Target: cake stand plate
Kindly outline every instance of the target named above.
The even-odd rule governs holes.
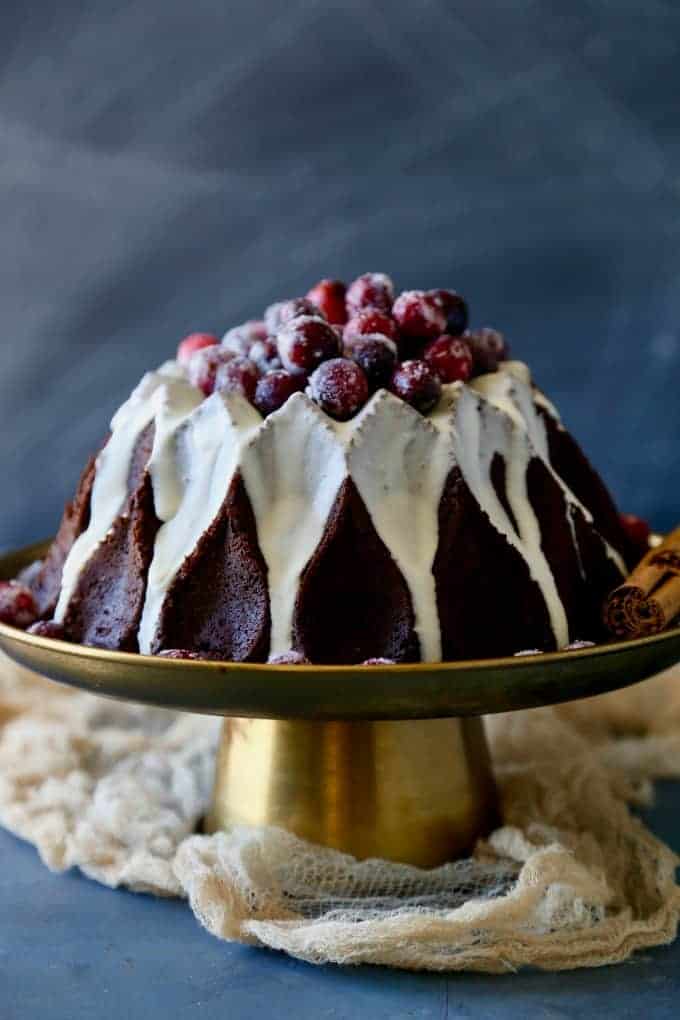
[[[18,665],[50,679],[106,696],[194,712],[226,716],[218,760],[214,801],[207,823],[208,830],[225,829],[235,824],[278,824],[309,840],[364,857],[377,856],[431,867],[464,853],[497,822],[496,794],[480,715],[540,706],[596,695],[638,682],[680,661],[680,627],[651,637],[567,652],[483,660],[389,666],[287,666],[167,659],[101,650],[32,636],[0,623],[0,648]],[[9,579],[46,552],[46,542],[0,557],[0,579]]]

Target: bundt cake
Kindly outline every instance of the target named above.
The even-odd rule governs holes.
[[[86,468],[45,560],[3,591],[4,606],[22,604],[22,626],[37,620],[36,632],[102,648],[242,661],[301,661],[333,663],[434,661],[507,655],[527,648],[549,650],[600,637],[602,600],[625,576],[630,539],[603,484],[521,362],[510,360],[504,338],[493,329],[469,330],[466,304],[454,291],[406,291],[395,300],[391,280],[382,274],[364,274],[349,287],[325,279],[304,297],[270,306],[263,320],[232,329],[222,338],[194,333],[181,342],[176,359],[147,374],[112,420],[110,435]]]

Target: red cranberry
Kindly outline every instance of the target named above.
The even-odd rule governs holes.
[[[256,342],[266,340],[267,336],[267,329],[265,323],[259,320],[250,320],[229,330],[224,336],[221,342],[222,348],[238,356],[248,356],[252,347]]]
[[[219,366],[215,381],[215,389],[222,393],[239,393],[252,403],[259,375],[257,367],[252,361],[244,357],[233,357],[232,359]]]
[[[346,297],[346,285],[341,280],[323,279],[305,295],[323,314],[330,323],[342,325],[347,321],[346,307],[345,303]]]
[[[186,366],[195,352],[202,349],[219,344],[218,338],[211,334],[198,332],[190,334],[183,339],[180,343],[177,350],[177,359],[179,363]]]
[[[393,306],[393,314],[399,328],[400,334],[407,338],[433,339],[445,332],[446,328],[446,318],[437,300],[429,293],[417,291],[406,291],[399,295]]]
[[[394,286],[390,277],[382,273],[367,273],[360,276],[349,286],[346,297],[347,312],[352,316],[365,309],[370,308],[386,313],[390,312],[394,299]]]
[[[464,336],[471,349],[473,357],[473,371],[475,375],[488,373],[497,371],[499,363],[507,359],[509,352],[508,346],[502,334],[492,328],[483,328],[475,331],[467,331]]]
[[[265,312],[265,322],[269,335],[274,335],[288,322],[295,318],[303,316],[311,316],[324,318],[319,308],[307,298],[300,297],[276,303],[268,307]]]
[[[468,326],[468,310],[467,305],[463,298],[453,290],[443,289],[436,289],[428,292],[436,301],[446,317],[447,322],[446,331],[455,336],[460,336]]]
[[[397,361],[397,348],[395,343],[386,336],[376,335],[358,337],[346,345],[345,350],[346,356],[359,365],[366,375],[371,392],[388,385]]]
[[[328,414],[336,420],[345,421],[353,417],[367,401],[369,396],[368,382],[365,373],[355,362],[342,358],[335,358],[321,364],[312,375],[309,382],[311,394],[316,403]]]
[[[264,417],[281,408],[293,394],[302,390],[306,384],[306,377],[302,375],[293,375],[282,369],[278,369],[269,372],[261,377],[257,384],[254,397],[254,405]]]
[[[38,615],[38,609],[33,595],[30,589],[14,581],[0,581],[0,622],[22,629],[26,629],[35,622]]]
[[[166,659],[189,660],[200,660],[202,657],[200,653],[185,649],[169,649],[159,652],[158,656]]]
[[[368,309],[359,313],[349,320],[344,330],[344,339],[348,344],[358,337],[370,334],[380,334],[394,341],[398,340],[396,324],[391,316],[379,311]]]
[[[28,628],[28,633],[32,635],[57,640],[65,640],[65,633],[62,625],[53,620],[49,621],[38,621]]]
[[[312,663],[301,653],[293,650],[268,658],[268,664],[273,665],[308,665]]]
[[[643,519],[635,515],[626,513],[620,513],[620,520],[624,530],[635,549],[641,556],[648,551],[651,529],[648,523]]]
[[[310,374],[321,362],[337,356],[340,350],[339,338],[333,327],[320,317],[305,315],[289,321],[277,335],[277,340],[280,358],[285,369],[294,374]]]
[[[281,368],[281,362],[276,344],[270,337],[265,339],[255,341],[250,349],[248,356],[251,361],[254,362],[261,373],[265,373],[272,370]]]
[[[473,359],[471,351],[466,341],[460,337],[446,334],[430,342],[425,348],[423,357],[432,370],[436,372],[443,383],[451,383],[459,380],[464,382],[471,377],[473,365]]]
[[[425,415],[434,408],[441,395],[441,384],[438,377],[424,360],[408,360],[397,366],[392,376],[390,387],[393,393]]]
[[[190,382],[208,396],[214,391],[216,376],[219,368],[233,359],[235,355],[230,351],[220,346],[211,346],[198,351],[191,357],[187,370]]]

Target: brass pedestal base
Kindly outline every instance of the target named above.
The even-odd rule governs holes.
[[[378,857],[425,867],[435,866],[469,852],[478,837],[489,832],[497,820],[495,790],[482,722],[479,718],[426,720],[329,722],[300,720],[281,721],[244,719],[225,719],[212,811],[207,820],[208,831],[225,830],[236,824],[277,825],[315,843],[329,846],[361,858]]]

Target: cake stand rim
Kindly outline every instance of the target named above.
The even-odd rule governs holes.
[[[655,635],[567,651],[449,662],[378,665],[279,665],[201,660],[175,660],[96,648],[35,636],[0,622],[0,649],[21,665],[50,679],[105,696],[205,714],[277,719],[294,718],[333,720],[419,719],[479,715],[537,707],[596,695],[637,683],[680,661],[680,626]],[[50,539],[0,554],[0,579],[8,579],[47,550]],[[623,681],[612,674],[626,668],[627,659],[632,672]],[[506,684],[485,685],[508,671]],[[377,681],[366,691],[366,677]],[[456,682],[462,683],[456,698]],[[353,688],[360,681],[364,690]],[[140,679],[129,681],[138,672]]]

